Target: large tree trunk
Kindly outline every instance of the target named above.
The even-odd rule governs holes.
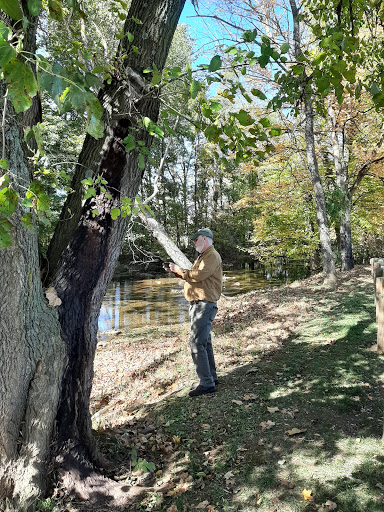
[[[322,256],[323,270],[327,277],[327,281],[331,284],[335,284],[337,280],[336,276],[334,259],[331,244],[327,215],[325,194],[318,168],[318,164],[315,149],[315,143],[313,121],[314,114],[311,100],[307,97],[305,100],[305,134],[307,161],[308,168],[314,192],[316,208],[317,220]]]
[[[108,200],[101,191],[82,205],[80,193],[72,199],[73,223],[61,221],[50,249],[50,285],[54,287],[61,300],[57,310],[47,305],[43,294],[39,270],[36,232],[28,232],[21,224],[22,208],[11,218],[15,225],[13,246],[1,252],[3,284],[0,302],[1,319],[0,330],[2,356],[0,360],[0,389],[2,396],[0,404],[0,510],[32,510],[47,478],[43,465],[50,460],[50,450],[54,450],[60,469],[70,475],[72,469],[80,478],[90,474],[95,455],[90,422],[89,403],[97,338],[97,321],[102,300],[114,270],[126,230],[128,218],[112,221],[110,212],[126,196],[133,199],[138,191],[143,171],[138,168],[137,154],[133,151],[127,155],[122,141],[132,130],[136,139],[145,141],[148,148],[151,142],[149,134],[140,127],[139,121],[144,115],[156,121],[159,109],[159,100],[146,81],[143,69],[155,65],[161,71],[185,0],[132,0],[123,32],[134,34],[136,46],[140,48],[140,56],[130,51],[128,40],[123,40],[118,58],[121,63],[120,75],[98,95],[104,109],[105,135],[99,142],[86,137],[74,180],[77,185],[84,176],[83,165],[105,178],[112,198]],[[5,149],[12,173],[20,180],[14,186],[28,187],[29,177],[23,150],[22,117],[11,112],[5,131]],[[4,109],[4,93],[1,97]],[[95,207],[99,213],[94,217]],[[142,21],[140,26],[134,19]]]
[[[157,121],[159,109],[159,101],[155,94],[149,94],[149,86],[144,80],[143,70],[154,63],[159,71],[163,69],[171,42],[184,2],[179,0],[154,0],[144,3],[139,0],[133,0],[123,32],[133,34],[135,43],[140,49],[140,55],[121,47],[121,56],[126,53],[122,79],[113,84],[112,90],[106,87],[103,94],[103,107],[107,108],[110,121],[106,129],[108,136],[104,139],[101,155],[93,167],[108,183],[107,188],[113,199],[107,199],[100,190],[95,198],[88,199],[82,207],[78,224],[58,264],[52,282],[62,302],[58,309],[62,333],[67,349],[68,362],[63,381],[58,414],[58,450],[61,455],[60,462],[62,468],[71,470],[75,459],[93,460],[95,455],[90,422],[89,403],[93,374],[93,364],[97,341],[97,321],[103,298],[115,268],[127,228],[128,218],[119,218],[113,222],[110,213],[111,209],[119,206],[123,197],[134,198],[138,192],[142,177],[135,150],[126,155],[122,141],[131,132],[137,140],[145,141],[148,148],[152,142],[147,130],[140,128],[139,121],[145,116]],[[141,19],[142,25],[135,23],[133,19]],[[94,218],[93,211],[96,207],[99,212]],[[54,246],[51,253],[56,254],[57,250]],[[60,223],[62,229],[66,229],[65,224]],[[56,237],[61,240],[66,237]]]
[[[323,268],[328,283],[334,286],[337,282],[333,252],[332,251],[326,206],[326,201],[322,181],[319,173],[318,164],[315,148],[314,123],[314,112],[310,95],[310,91],[306,90],[306,77],[304,71],[302,84],[304,105],[305,125],[305,136],[307,163],[311,181],[314,190],[317,218],[317,223],[319,234],[321,248]],[[294,54],[296,59],[300,59],[301,51],[299,13],[295,0],[290,0],[290,5],[293,18],[293,28]]]
[[[12,218],[14,228],[12,232],[13,246],[1,250],[2,287],[0,297],[0,394],[0,510],[8,502],[7,509],[16,511],[25,510],[34,502],[44,486],[45,465],[49,455],[65,360],[65,348],[61,338],[57,311],[48,305],[43,293],[40,276],[36,228],[32,231],[22,227],[21,220],[23,213],[20,205]],[[8,122],[5,127],[5,156],[9,163],[14,189],[21,194],[24,187],[28,187],[30,179],[23,152],[23,115],[16,116],[14,110],[6,100],[2,89],[1,109],[5,108]]]
[[[332,146],[336,179],[336,183],[342,195],[343,201],[340,211],[339,239],[341,262],[341,270],[346,271],[351,270],[354,266],[352,247],[351,220],[351,209],[352,205],[349,188],[349,177],[348,173],[349,153],[346,141],[346,135],[345,131],[339,128],[335,113],[331,105],[329,109],[330,118],[333,124],[332,139]]]

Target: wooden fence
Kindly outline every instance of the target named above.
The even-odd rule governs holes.
[[[374,291],[376,312],[377,332],[377,349],[378,353],[384,353],[384,259],[372,258],[370,261],[371,265],[373,282],[374,286]]]

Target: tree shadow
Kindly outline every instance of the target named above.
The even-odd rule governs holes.
[[[294,333],[279,343],[260,351],[256,342],[254,351],[247,352],[252,361],[237,367],[221,377],[217,394],[189,399],[186,388],[171,394],[160,402],[138,406],[129,420],[115,429],[104,430],[96,434],[102,451],[114,461],[115,466],[108,474],[123,482],[130,498],[122,506],[107,498],[108,510],[166,510],[174,503],[180,511],[196,510],[198,504],[205,501],[222,511],[253,510],[291,512],[298,510],[319,510],[319,506],[329,501],[337,504],[337,509],[346,512],[378,512],[384,510],[383,495],[384,458],[381,453],[382,417],[382,390],[378,378],[382,373],[382,358],[370,350],[375,341],[373,296],[363,285],[358,289],[346,280],[341,291],[326,295],[314,285],[313,296],[323,314],[307,322],[305,332]],[[218,326],[222,333],[236,336],[237,330],[247,328],[254,319],[269,322],[272,314],[275,322],[287,322],[287,316],[263,306],[268,303],[268,294],[256,305],[247,299],[234,323],[226,317]],[[133,446],[143,461],[154,461],[160,474],[150,473],[135,475],[131,467]],[[288,289],[290,299],[299,302],[308,299],[308,290]],[[313,491],[313,501],[305,502],[301,492],[305,489]],[[239,341],[236,349],[240,352],[247,347]],[[345,299],[338,304],[338,293],[344,293]],[[217,345],[218,352],[228,345]],[[164,501],[156,506],[156,498]]]

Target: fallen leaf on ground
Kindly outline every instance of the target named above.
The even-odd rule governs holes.
[[[202,427],[204,430],[208,430],[212,427],[208,424],[203,424]]]
[[[265,422],[262,422],[258,425],[264,429],[268,429],[274,426],[275,426],[275,422],[273,422],[269,420]]]
[[[286,434],[290,435],[288,436],[293,436],[301,433],[305,433],[306,431],[306,429],[302,429],[294,428],[293,429],[286,431]]]
[[[204,509],[208,507],[209,506],[209,502],[207,500],[205,501],[204,501],[198,504],[196,508],[199,509]]]
[[[170,505],[172,506],[168,508],[167,511],[168,512],[178,512],[178,509],[176,505]]]
[[[268,412],[270,413],[274,413],[279,411],[279,408],[277,407],[267,407]]]
[[[248,401],[251,400],[256,400],[258,398],[257,395],[253,394],[246,394],[248,395],[244,395],[244,399]]]
[[[337,508],[337,504],[329,500],[323,505],[326,507],[326,510],[336,510]]]
[[[309,501],[313,501],[313,499],[312,490],[303,489],[302,493],[304,500]]]
[[[239,400],[232,400],[232,403],[234,403],[238,405],[243,405],[243,402]]]

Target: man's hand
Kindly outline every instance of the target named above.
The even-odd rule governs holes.
[[[177,265],[171,262],[170,264],[169,262],[169,267],[171,272],[173,272],[173,273],[181,276],[182,272],[182,269]]]

